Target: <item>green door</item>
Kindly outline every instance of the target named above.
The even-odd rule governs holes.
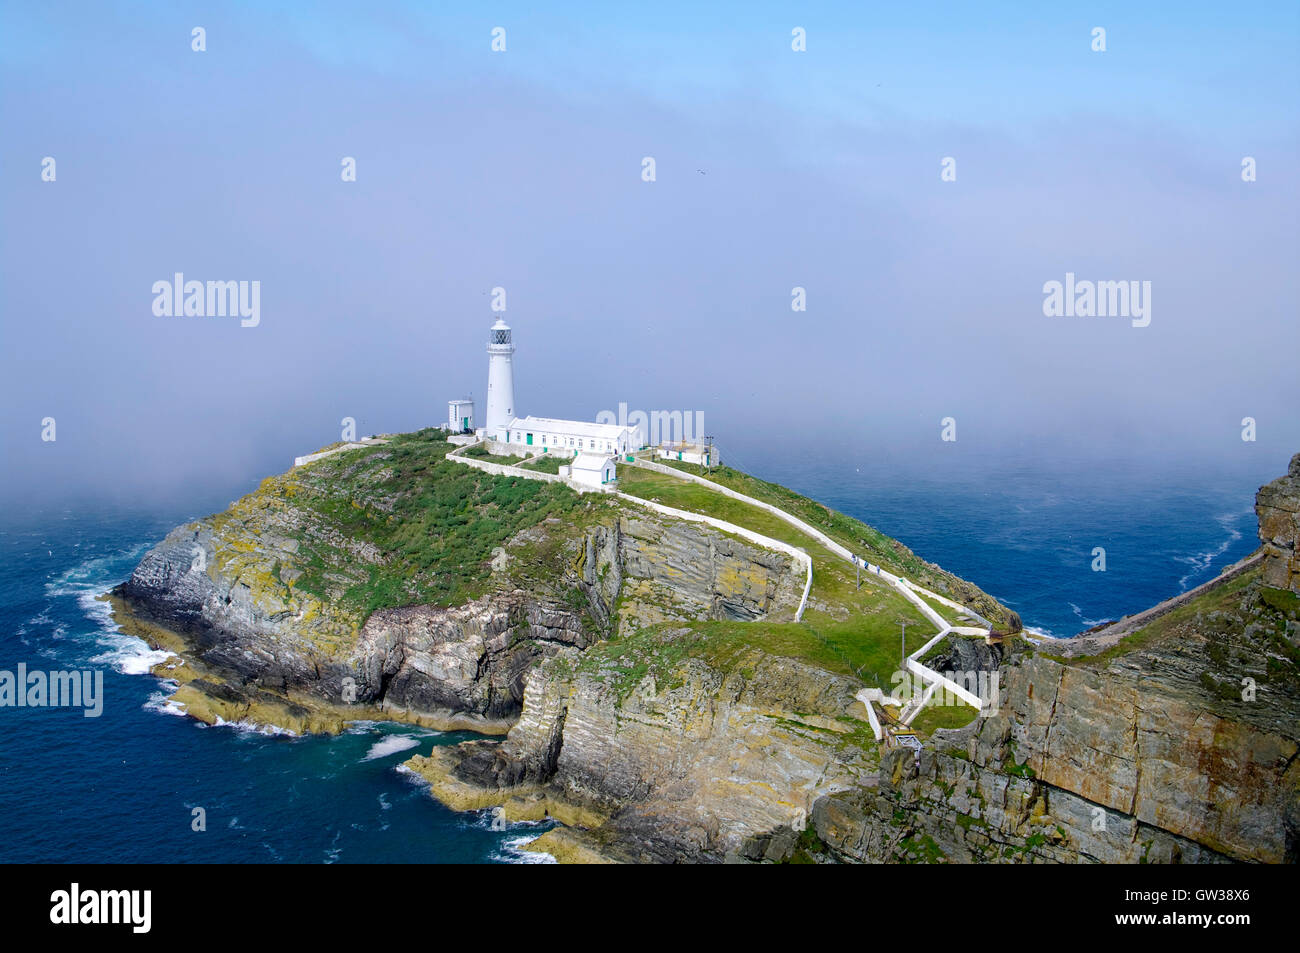
[[[526,436],[526,444],[531,446],[533,442],[533,434],[529,433]]]
[[[469,430],[469,419],[467,416],[462,418],[462,430]]]

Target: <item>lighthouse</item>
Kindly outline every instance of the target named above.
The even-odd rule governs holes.
[[[472,438],[461,432],[471,426],[473,406],[471,401],[449,401],[448,441],[462,445],[467,441],[480,441],[489,453],[497,456],[556,454],[565,458],[576,458],[583,455],[605,455],[599,466],[586,467],[587,460],[574,478],[604,486],[615,481],[612,457],[630,453],[644,444],[640,426],[615,423],[596,423],[535,416],[518,417],[514,406],[513,363],[514,347],[511,328],[500,317],[490,329],[487,349],[489,358],[488,392],[484,424]]]
[[[512,340],[510,327],[499,317],[491,329],[487,349],[489,357],[489,370],[485,429],[489,438],[498,440],[507,439],[504,435],[515,418],[513,379],[513,354],[515,349]]]

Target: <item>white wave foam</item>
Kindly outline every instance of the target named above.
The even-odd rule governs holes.
[[[265,725],[244,721],[236,721],[232,722],[224,720],[220,716],[216,716],[216,721],[213,727],[226,727],[231,728],[239,732],[267,736],[298,737],[298,733],[278,726]]]
[[[46,594],[54,598],[74,598],[82,613],[95,627],[89,635],[101,651],[90,658],[91,663],[108,664],[121,674],[134,675],[148,674],[153,666],[169,658],[171,653],[150,649],[143,640],[122,633],[113,618],[111,607],[101,597],[120,581],[150,545],[144,542],[136,547],[114,554],[87,559],[47,582],[45,588]],[[47,609],[30,621],[41,624],[52,623]],[[67,627],[61,625],[54,630],[53,638],[64,638],[68,633]]]
[[[148,675],[153,667],[173,656],[171,652],[150,649],[146,643],[135,637],[114,633],[98,640],[107,650],[91,658],[92,662],[111,665],[119,673],[127,675]]]
[[[46,594],[53,596],[78,596],[88,593],[99,594],[106,591],[124,578],[151,544],[143,543],[131,549],[114,554],[87,559],[46,583]]]
[[[536,835],[529,834],[508,839],[501,844],[501,849],[493,855],[493,859],[507,863],[522,864],[554,864],[558,863],[557,859],[549,853],[524,850],[523,846],[533,840]]]
[[[1085,619],[1082,610],[1078,605],[1071,602],[1069,604],[1074,614],[1079,620],[1081,625],[1085,628],[1090,628],[1108,621],[1106,618],[1094,619]]]
[[[159,691],[152,694],[141,708],[161,714],[185,717],[187,712],[183,704],[174,701],[168,693]]]
[[[372,745],[365,757],[360,760],[363,762],[383,758],[416,747],[419,743],[419,739],[408,735],[390,735]]]
[[[1242,533],[1235,528],[1235,523],[1244,515],[1241,513],[1226,513],[1215,517],[1216,522],[1228,533],[1227,538],[1214,549],[1186,556],[1175,557],[1176,561],[1192,567],[1179,581],[1181,591],[1189,588],[1190,581],[1210,569],[1215,559],[1222,555],[1236,542],[1242,538]]]

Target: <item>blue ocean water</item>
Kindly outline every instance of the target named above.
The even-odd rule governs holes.
[[[94,598],[127,577],[140,556],[172,526],[197,514],[154,517],[97,510],[92,516],[68,511],[37,515],[0,529],[0,669],[11,671],[22,661],[30,671],[92,668],[104,670],[104,708],[99,718],[86,718],[79,709],[0,708],[0,862],[537,862],[547,857],[518,850],[518,844],[548,829],[544,824],[508,824],[496,831],[489,812],[456,814],[435,803],[421,784],[396,769],[405,758],[472,736],[390,724],[365,724],[335,738],[272,736],[233,726],[207,727],[167,710],[168,687],[146,672],[155,659],[140,641],[116,633],[103,603]],[[206,831],[193,831],[195,807],[205,812]]]
[[[469,737],[389,724],[362,725],[334,739],[272,736],[233,726],[206,727],[168,711],[168,687],[146,672],[153,658],[142,643],[117,633],[98,595],[125,578],[144,551],[175,525],[201,514],[160,507],[158,512],[89,506],[6,516],[0,535],[0,670],[102,668],[105,680],[103,716],[87,719],[76,709],[0,709],[0,861],[370,862],[525,862],[541,859],[517,848],[545,826],[514,823],[495,831],[489,813],[457,814],[442,808],[396,766],[408,756]],[[1021,613],[1027,624],[1064,636],[1102,620],[1138,610],[1207,579],[1256,547],[1253,492],[1270,473],[1183,474],[1158,478],[1119,466],[1077,468],[1011,464],[1002,467],[903,472],[884,460],[805,463],[795,457],[758,458],[738,464],[869,522],[938,564],[981,585]],[[1091,571],[1096,545],[1106,548],[1107,572]],[[206,831],[192,830],[194,808],[206,813]]]

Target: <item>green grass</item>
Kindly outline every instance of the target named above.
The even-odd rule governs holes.
[[[770,655],[800,660],[832,673],[853,677],[889,689],[892,676],[900,667],[898,626],[888,627],[867,617],[834,624],[725,620],[659,623],[599,645],[585,653],[581,665],[615,670],[616,680],[629,679],[628,689],[651,671],[661,680],[680,660],[688,656],[702,658],[722,673],[752,665],[754,649]],[[908,652],[922,645],[922,637],[908,634]]]
[[[721,673],[748,671],[758,650],[767,654],[801,660],[836,674],[853,675],[852,668],[837,653],[830,649],[807,627],[798,623],[743,622],[732,620],[711,620],[681,623],[660,623],[594,646],[581,656],[578,663],[580,671],[613,673],[615,687],[624,695],[649,672],[661,681],[670,675],[679,663],[688,658],[699,658]]]
[[[340,584],[330,574],[353,579],[338,600],[365,615],[376,609],[411,604],[460,605],[484,593],[491,574],[489,563],[493,550],[523,529],[556,515],[571,523],[601,507],[600,500],[581,498],[565,485],[489,474],[444,458],[452,448],[435,430],[398,436],[385,446],[339,454],[264,483],[263,489],[287,497],[293,507],[312,513],[311,525],[291,566],[304,571],[296,586],[329,602]],[[360,561],[339,539],[373,546],[381,556],[375,563]]]
[[[483,460],[504,465],[514,465],[526,460],[529,456],[511,454],[507,455],[495,455],[490,453],[483,444],[475,444],[461,451],[460,456]]]
[[[558,454],[547,454],[539,458],[523,465],[523,468],[557,475],[560,467],[568,464],[572,459],[563,457]]]
[[[979,714],[975,708],[964,703],[944,705],[935,705],[932,700],[913,720],[912,727],[919,733],[928,736],[938,729],[956,729],[970,724]]]

